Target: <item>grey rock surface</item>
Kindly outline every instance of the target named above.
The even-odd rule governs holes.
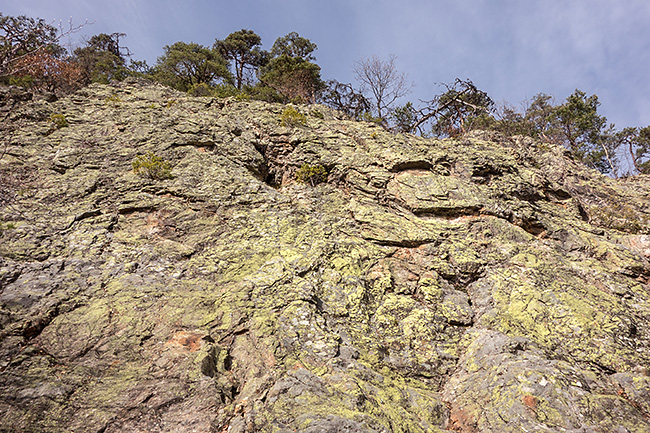
[[[650,424],[650,178],[642,176],[620,180],[606,178],[573,162],[562,148],[528,139],[477,132],[457,139],[439,140],[389,133],[369,123],[355,122],[323,106],[297,106],[307,124],[287,127],[280,124],[284,106],[236,99],[194,98],[148,82],[128,80],[118,85],[93,85],[52,103],[13,88],[0,89],[0,115],[4,116],[0,177],[0,432],[482,432],[649,432]],[[171,165],[171,177],[158,179],[134,174],[133,160],[150,154]],[[295,181],[297,172],[305,165],[325,167],[328,181],[315,185]],[[50,118],[62,114],[69,125],[59,128]]]

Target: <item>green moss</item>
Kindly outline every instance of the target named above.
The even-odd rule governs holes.
[[[563,427],[565,424],[566,417],[555,407],[551,405],[547,399],[539,397],[536,397],[536,405],[534,409],[536,419],[543,423],[547,426],[554,427]]]
[[[511,263],[516,265],[525,267],[530,268],[534,268],[538,267],[542,264],[536,255],[529,253],[519,253],[510,259]]]
[[[638,356],[633,350],[619,342],[618,334],[628,332],[626,322],[620,318],[625,316],[624,308],[615,295],[601,289],[593,282],[587,281],[557,266],[550,268],[541,265],[536,268],[524,270],[503,270],[491,275],[486,282],[493,287],[492,292],[497,309],[494,326],[506,333],[512,335],[525,336],[532,339],[542,346],[581,362],[593,362],[617,370],[634,361]]]
[[[419,279],[418,284],[418,292],[421,293],[425,301],[432,305],[435,305],[442,299],[443,293],[442,285],[441,284],[436,273],[430,272],[425,274]]]
[[[391,372],[380,380],[373,380],[374,375],[352,369],[348,373],[326,374],[319,376],[322,383],[318,390],[305,388],[299,395],[294,397],[289,393],[285,393],[275,400],[264,415],[273,424],[281,423],[294,430],[303,431],[314,426],[314,422],[322,422],[333,417],[350,420],[374,430],[385,429],[398,433],[430,433],[441,432],[446,419],[446,408],[435,393],[426,390],[426,385],[420,383],[418,387],[408,384],[406,380],[398,376],[393,378]]]

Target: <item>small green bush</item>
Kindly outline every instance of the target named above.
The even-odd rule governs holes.
[[[25,88],[30,88],[33,86],[35,79],[30,75],[26,75],[24,76],[10,76],[9,79],[9,84]]]
[[[648,221],[641,216],[637,212],[632,206],[625,204],[617,204],[612,206],[590,207],[589,212],[592,217],[591,219],[597,224],[605,227],[630,233],[638,233],[648,226]]]
[[[298,96],[291,98],[289,102],[296,105],[300,105],[305,104],[305,99],[301,96]]]
[[[280,118],[280,125],[288,127],[293,127],[301,125],[306,125],[307,120],[305,115],[299,112],[293,107],[287,107],[283,112]]]
[[[53,114],[50,116],[50,120],[54,125],[56,129],[60,129],[68,126],[68,123],[66,117],[62,114]]]
[[[380,117],[376,117],[372,115],[372,114],[368,112],[364,112],[362,116],[361,115],[361,120],[379,125],[383,124],[383,119]]]
[[[116,94],[112,94],[114,95],[109,96],[105,99],[105,103],[108,104],[118,107],[122,101],[120,97]]]
[[[147,154],[137,156],[132,163],[134,173],[141,177],[157,180],[172,179],[171,166],[169,162],[156,155],[152,152],[148,152]]]
[[[327,181],[328,171],[321,165],[315,165],[303,164],[300,169],[296,173],[295,178],[298,182],[311,184],[313,186]]]
[[[247,93],[243,92],[241,92],[237,94],[236,93],[235,98],[236,100],[242,102],[247,101],[251,101],[252,99],[251,95]]]
[[[241,93],[237,88],[232,85],[228,84],[216,84],[212,89],[212,96],[220,98],[235,97]]]
[[[192,96],[199,97],[208,97],[213,95],[213,89],[206,83],[196,83],[198,84],[193,84],[190,88],[187,93]]]
[[[16,227],[14,223],[6,223],[0,222],[0,237],[3,237],[3,235],[5,231],[15,229],[15,227]]]
[[[283,100],[277,91],[273,89],[266,86],[257,86],[250,89],[248,93],[252,99],[257,100],[274,103],[281,103]]]
[[[314,109],[309,113],[314,117],[322,120],[325,118],[323,113],[319,110],[318,109]]]

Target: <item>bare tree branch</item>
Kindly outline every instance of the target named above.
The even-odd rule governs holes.
[[[373,101],[377,116],[383,120],[391,111],[394,103],[400,98],[410,93],[412,86],[408,83],[406,74],[398,72],[395,65],[395,56],[391,55],[387,61],[383,61],[375,56],[357,62],[354,69],[355,75],[361,86],[361,92],[370,94]]]
[[[423,133],[422,126],[432,119],[436,120],[434,128],[439,127],[443,129],[446,134],[464,133],[467,121],[482,112],[489,113],[494,103],[485,92],[480,91],[470,80],[462,80],[457,78],[452,85],[444,84],[447,92],[436,96],[431,101],[421,101],[426,105],[422,108],[415,111],[417,120],[412,126],[412,130]]]
[[[334,80],[327,82],[327,86],[322,96],[323,102],[335,109],[344,113],[357,120],[361,118],[363,114],[369,112],[372,108],[370,101],[360,93],[355,90],[351,84],[345,84]]]

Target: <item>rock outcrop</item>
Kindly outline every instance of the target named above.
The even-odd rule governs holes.
[[[389,133],[371,124],[351,121],[323,106],[294,107],[307,118],[288,127],[281,123],[284,106],[233,99],[194,98],[154,84],[131,80],[115,86],[93,85],[56,102],[33,98],[8,87],[0,92],[5,145],[0,150],[0,432],[382,432],[559,432],[650,432],[650,178],[612,180],[573,162],[562,148],[519,137],[507,138],[482,132],[443,141]],[[153,155],[170,164],[172,178],[136,176],[131,164],[138,155]],[[326,183],[296,183],[296,172],[306,165],[327,170]]]

